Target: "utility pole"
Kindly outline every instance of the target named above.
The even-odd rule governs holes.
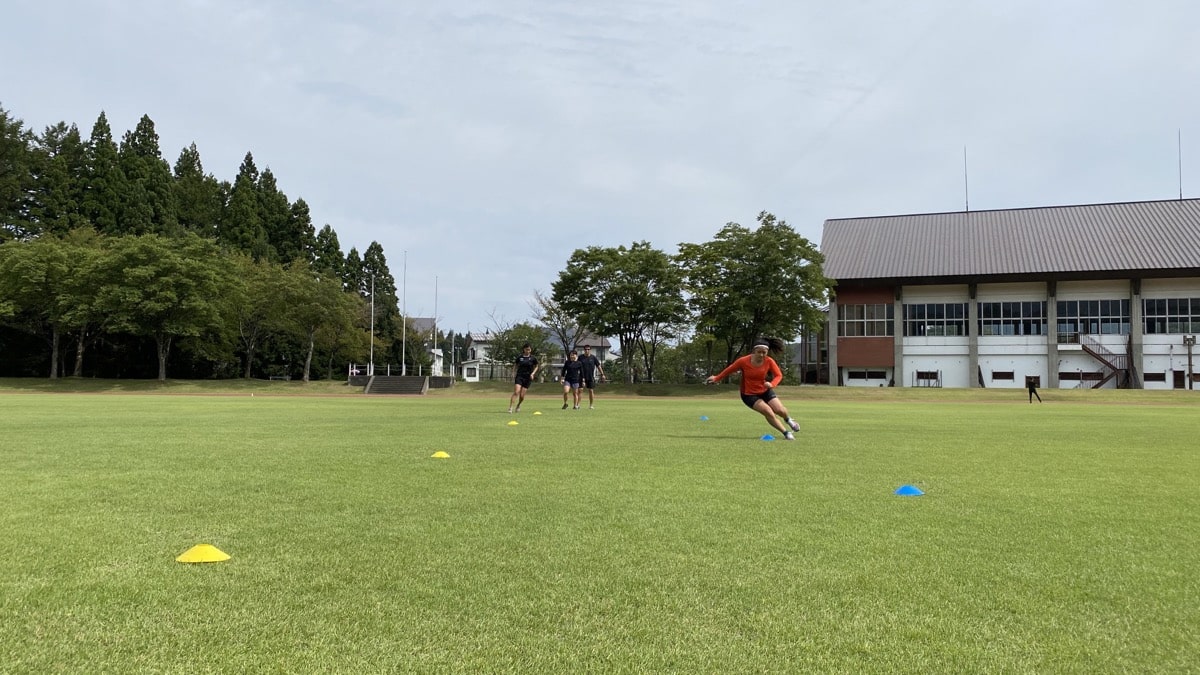
[[[371,278],[370,333],[370,347],[368,369],[368,376],[373,376],[373,370],[374,366],[373,357],[375,319],[375,275],[373,274]]]
[[[1193,372],[1192,349],[1196,341],[1196,335],[1185,335],[1183,339],[1184,343],[1187,348],[1187,388],[1190,390],[1194,389],[1193,380]]]
[[[406,297],[407,259],[407,250],[404,251],[403,266],[402,295],[402,360],[401,375],[407,375],[407,353],[406,348],[407,326]]]

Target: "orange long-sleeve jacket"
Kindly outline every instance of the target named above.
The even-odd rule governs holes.
[[[754,366],[751,360],[751,355],[746,355],[737,359],[715,376],[715,380],[719,381],[738,371],[742,373],[740,388],[741,393],[755,395],[764,393],[767,389],[768,376],[772,387],[778,386],[783,377],[782,372],[777,363],[769,356],[765,356],[761,366]]]

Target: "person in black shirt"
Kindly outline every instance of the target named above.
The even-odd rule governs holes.
[[[594,391],[598,373],[600,382],[606,379],[600,359],[591,353],[591,345],[584,345],[584,354],[580,357],[579,362],[584,366],[583,375],[583,385],[587,388],[589,399],[589,409],[594,408]]]
[[[562,409],[568,409],[568,394],[573,394],[574,409],[580,409],[581,391],[585,369],[583,363],[579,360],[577,351],[571,350],[568,356],[568,360],[564,362],[561,373],[561,377],[563,388],[563,404]]]
[[[531,346],[527,343],[522,346],[522,354],[517,357],[515,364],[515,378],[514,391],[510,398],[508,413],[519,412],[521,403],[524,401],[526,392],[531,385],[539,367],[539,361],[532,354]]]
[[[1033,398],[1036,397],[1041,404],[1042,400],[1037,391],[1037,381],[1032,377],[1028,377],[1026,378],[1029,402],[1032,403]]]

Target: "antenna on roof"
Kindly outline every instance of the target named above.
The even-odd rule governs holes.
[[[964,177],[964,191],[965,211],[969,213],[969,187],[967,165],[967,147],[964,145],[963,155]]]

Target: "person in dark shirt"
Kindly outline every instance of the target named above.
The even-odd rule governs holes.
[[[563,387],[563,404],[562,409],[567,409],[569,393],[573,396],[574,409],[579,409],[581,400],[581,390],[583,382],[585,369],[583,363],[579,360],[577,351],[570,350],[567,361],[564,362],[561,373],[561,379]]]
[[[1035,396],[1040,403],[1043,401],[1037,391],[1037,383],[1033,377],[1027,377],[1027,387],[1029,398],[1029,402],[1030,404]]]
[[[583,383],[588,392],[589,402],[589,409],[594,409],[594,391],[597,378],[601,381],[606,379],[601,362],[596,356],[592,354],[590,345],[584,345],[584,354],[578,359],[584,368]]]
[[[539,361],[532,354],[531,346],[527,343],[522,346],[522,354],[517,357],[515,364],[515,380],[513,393],[510,398],[508,413],[519,412],[527,391],[539,367]]]

